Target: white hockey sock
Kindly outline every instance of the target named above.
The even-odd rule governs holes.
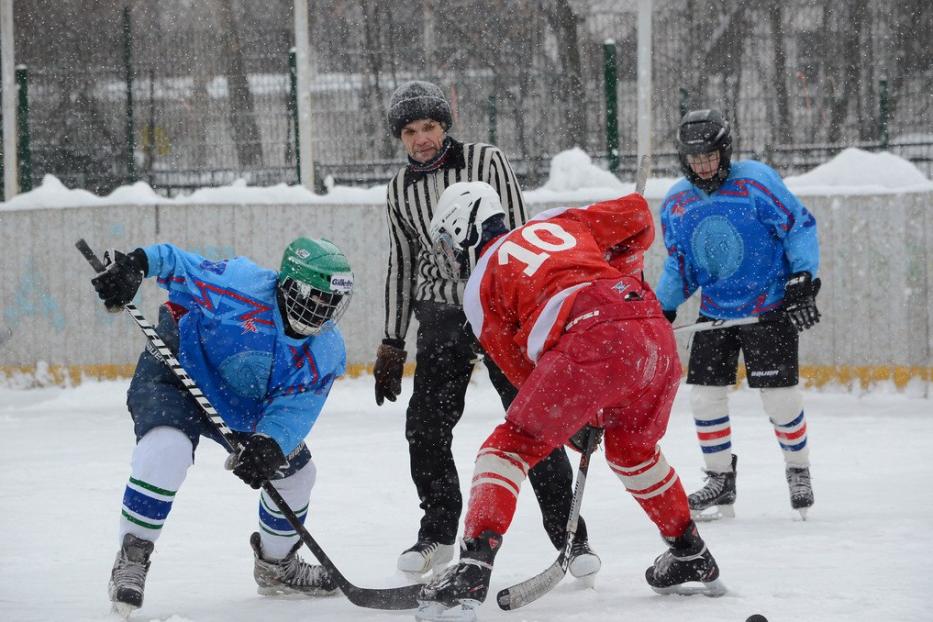
[[[130,533],[139,538],[154,542],[159,536],[163,525],[171,509],[175,495],[185,478],[187,469],[193,462],[193,447],[188,437],[176,428],[161,426],[152,429],[140,439],[133,453],[131,474],[124,493],[118,540],[122,543],[125,534]]]
[[[263,557],[268,560],[283,559],[299,539],[298,534],[263,490],[260,495],[259,510],[259,529]],[[295,513],[303,524],[307,515],[310,495],[316,478],[316,468],[312,459],[294,474],[282,479],[271,482],[285,502]]]
[[[806,420],[803,408],[803,402],[802,393],[798,386],[784,388],[762,389],[761,392],[764,410],[770,418],[787,466],[798,467],[804,467],[809,466],[809,451]]]
[[[690,401],[700,446],[707,471],[720,473],[731,472],[731,426],[728,408],[728,387],[693,385],[690,395]]]

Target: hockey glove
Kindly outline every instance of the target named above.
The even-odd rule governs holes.
[[[382,405],[385,398],[394,402],[401,392],[401,382],[407,353],[403,348],[405,343],[399,340],[385,339],[377,351],[377,356],[373,371],[375,379],[375,397],[377,405]]]
[[[273,477],[280,468],[286,464],[286,459],[281,449],[276,441],[270,437],[263,434],[253,434],[244,444],[236,459],[233,469],[233,473],[254,489],[259,489],[263,483]]]
[[[585,450],[588,437],[590,432],[594,427],[590,424],[586,424],[567,440],[566,445],[572,449],[582,454]],[[597,430],[596,444],[598,445],[601,439],[601,431]]]
[[[820,320],[820,314],[815,303],[815,299],[820,289],[821,283],[820,279],[812,279],[810,272],[798,272],[793,274],[788,278],[785,288],[785,294],[783,304],[783,311],[799,332],[810,328]]]
[[[91,282],[109,312],[120,312],[124,306],[132,301],[148,269],[148,260],[144,251],[138,248],[130,253],[126,254],[113,250],[106,251],[104,255],[105,271],[94,278]]]

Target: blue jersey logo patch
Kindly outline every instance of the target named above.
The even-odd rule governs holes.
[[[706,217],[698,223],[693,232],[691,239],[691,248],[696,262],[699,267],[718,280],[724,280],[733,275],[741,266],[744,258],[744,245],[742,237],[731,222],[724,216],[715,215]]]

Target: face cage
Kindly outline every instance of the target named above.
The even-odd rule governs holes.
[[[306,336],[318,335],[327,321],[338,322],[347,308],[352,294],[330,293],[319,290],[306,283],[301,282],[291,278],[286,278],[281,285],[285,304],[285,314],[290,327],[297,333]]]
[[[432,251],[435,256],[442,276],[448,280],[463,281],[467,280],[469,270],[464,251],[460,250],[450,234],[446,231],[441,231],[433,245]]]

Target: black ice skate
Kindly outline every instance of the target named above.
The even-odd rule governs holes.
[[[140,608],[143,602],[146,576],[150,565],[150,557],[154,548],[153,542],[141,539],[129,533],[124,536],[121,548],[118,552],[114,563],[108,588],[113,611],[126,619],[133,610]]]
[[[420,538],[415,544],[400,555],[397,564],[399,570],[413,580],[417,581],[426,573],[443,569],[453,558],[454,544],[443,544],[424,538]]]
[[[416,620],[426,622],[473,622],[476,618],[475,609],[486,599],[495,556],[501,546],[502,536],[492,531],[484,531],[477,538],[463,541],[461,547],[460,562],[450,566],[424,586],[419,597],[419,607],[416,613]]]
[[[709,521],[734,517],[734,506],[736,495],[737,456],[732,453],[731,462],[731,472],[719,473],[706,471],[706,483],[703,488],[689,495],[688,500],[692,517],[699,521]]]
[[[571,575],[578,579],[582,579],[587,585],[592,586],[595,580],[595,576],[601,568],[601,559],[590,546],[588,540],[575,540],[571,548],[571,557],[568,569]]]
[[[336,593],[338,586],[323,566],[308,564],[299,558],[297,552],[301,545],[301,540],[294,546],[285,558],[278,560],[265,560],[262,555],[260,533],[254,532],[249,540],[254,553],[254,577],[258,587],[257,592],[264,595],[285,595],[298,594],[310,596],[327,596]]]
[[[692,521],[682,535],[676,538],[664,538],[669,546],[668,550],[656,558],[654,564],[646,570],[646,580],[655,592],[662,594],[675,594],[686,595],[701,594],[713,597],[724,595],[727,590],[720,580],[718,565],[698,533],[695,525]]]
[[[790,494],[791,506],[800,513],[802,520],[806,520],[808,510],[814,503],[814,497],[812,489],[809,467],[787,467],[785,472]]]

